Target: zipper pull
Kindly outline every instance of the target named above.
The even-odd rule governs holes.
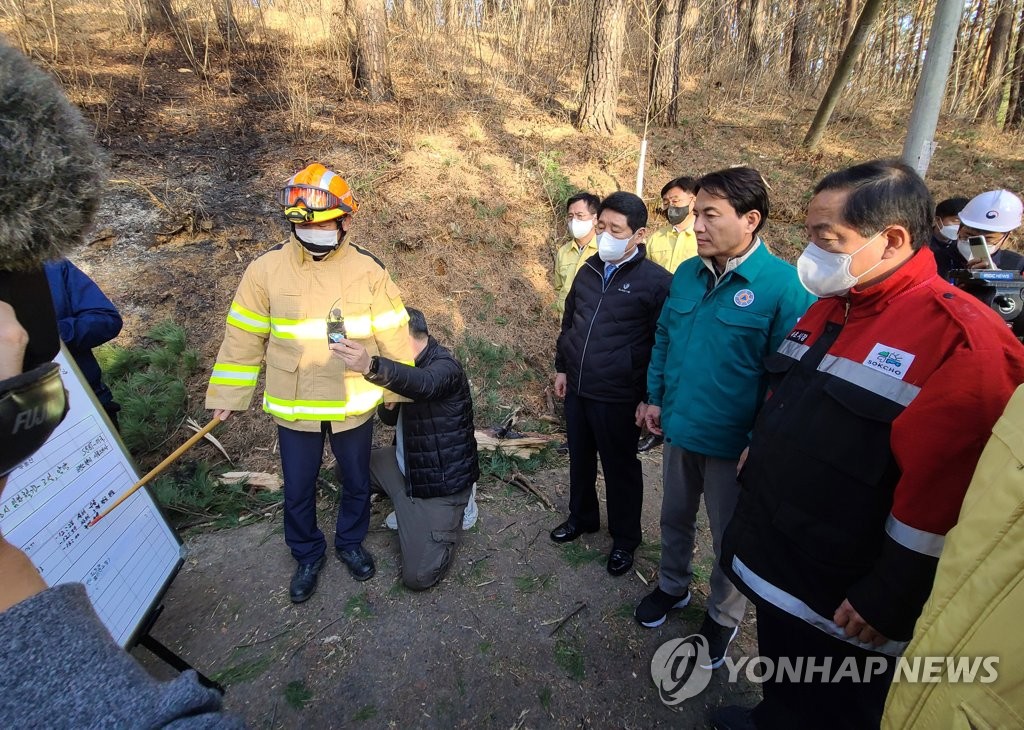
[[[844,318],[843,320],[844,326],[847,322],[849,313],[851,306],[851,302],[848,297],[845,301]]]

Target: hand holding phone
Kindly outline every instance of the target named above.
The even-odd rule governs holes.
[[[972,258],[982,262],[982,268],[993,270],[997,269],[990,252],[985,236],[971,236],[967,239],[971,249]]]

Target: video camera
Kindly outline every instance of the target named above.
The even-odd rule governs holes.
[[[952,284],[975,297],[995,311],[1011,328],[1015,336],[1024,343],[1024,275],[1015,271],[974,269],[950,271],[949,277]]]

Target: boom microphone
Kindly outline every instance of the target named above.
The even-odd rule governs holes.
[[[103,167],[101,153],[80,113],[67,99],[55,80],[31,63],[22,53],[0,42],[0,299],[11,305],[22,327],[29,333],[29,343],[24,366],[26,372],[53,358],[59,348],[59,339],[49,287],[41,266],[45,261],[61,258],[68,249],[78,244],[94,216],[102,193]]]
[[[60,258],[68,248],[77,245],[94,216],[100,199],[103,166],[99,150],[79,111],[66,99],[62,90],[50,76],[36,67],[21,52],[0,43],[0,271],[23,271],[38,268],[42,262]]]

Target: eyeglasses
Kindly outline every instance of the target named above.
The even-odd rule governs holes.
[[[339,209],[349,214],[353,210],[337,196],[326,190],[306,185],[289,185],[280,190],[277,195],[277,203],[284,207],[294,207],[301,203],[308,209],[314,211],[322,211],[334,209]]]

